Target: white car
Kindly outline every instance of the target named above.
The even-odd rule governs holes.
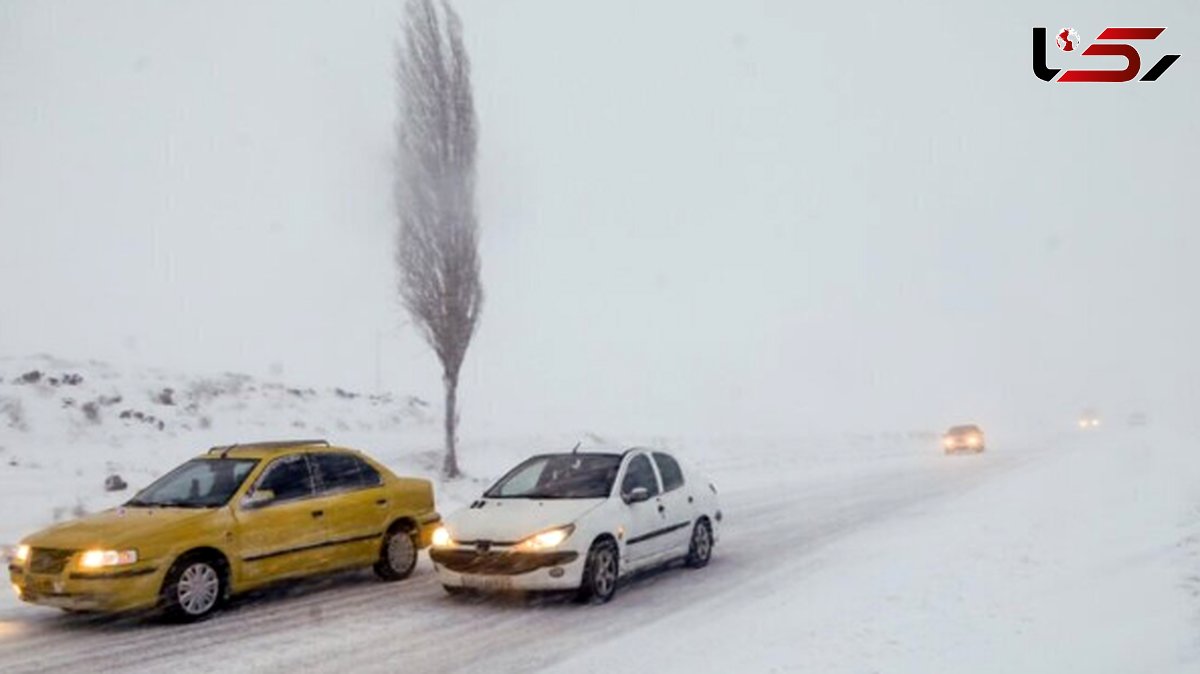
[[[573,452],[534,456],[515,467],[470,506],[450,516],[434,534],[430,555],[441,583],[451,595],[467,590],[575,590],[579,600],[603,603],[612,598],[620,578],[638,570],[681,559],[693,569],[708,564],[722,517],[713,483],[662,451],[636,448],[622,453]]]

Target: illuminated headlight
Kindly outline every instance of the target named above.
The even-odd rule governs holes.
[[[432,545],[436,547],[446,547],[452,545],[453,541],[448,530],[444,527],[439,526],[433,533],[431,539]]]
[[[15,550],[13,554],[13,561],[19,564],[25,564],[29,559],[31,548],[27,545],[19,545]]]
[[[972,447],[980,445],[980,440],[979,436],[970,436],[967,440],[967,444]]]
[[[91,569],[133,564],[138,561],[138,555],[136,550],[90,550],[83,553],[79,563],[82,568]]]
[[[953,447],[955,443],[953,438],[949,437],[945,438],[943,442],[944,446],[948,448]]]
[[[556,547],[565,541],[575,529],[574,525],[569,525],[544,531],[529,537],[519,543],[516,547],[521,550],[530,551],[536,551],[550,549]]]

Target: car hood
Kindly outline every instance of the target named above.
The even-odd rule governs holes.
[[[173,508],[130,508],[120,507],[97,513],[49,527],[25,538],[23,542],[35,547],[66,549],[84,549],[100,547],[119,547],[125,545],[135,545],[138,540],[160,533],[211,513],[211,509]]]
[[[477,501],[473,507],[461,510],[447,518],[445,526],[455,541],[470,541],[485,540],[497,542],[516,542],[544,530],[572,523],[604,502],[604,498],[590,499],[532,499],[509,498],[505,499],[484,499]]]

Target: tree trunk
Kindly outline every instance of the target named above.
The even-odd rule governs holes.
[[[457,461],[456,450],[456,429],[458,420],[457,411],[457,375],[446,372],[443,376],[445,395],[444,424],[445,438],[445,453],[443,469],[445,477],[450,478],[459,477],[460,473]]]

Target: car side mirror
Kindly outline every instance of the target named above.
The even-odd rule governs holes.
[[[623,496],[624,499],[627,504],[640,503],[648,500],[650,496],[648,489],[644,487],[636,487]]]
[[[274,491],[267,489],[257,489],[245,498],[243,504],[246,509],[253,509],[262,507],[274,501],[276,497]]]

